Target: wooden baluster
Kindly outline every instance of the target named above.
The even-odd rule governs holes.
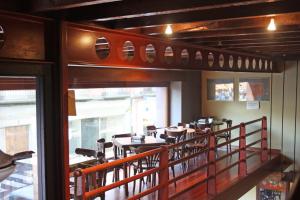
[[[162,185],[162,188],[159,189],[158,195],[158,199],[161,200],[167,200],[169,195],[168,187],[169,175],[168,161],[169,157],[168,154],[168,150],[167,146],[162,146],[162,151],[160,152],[160,156],[159,165],[161,168],[161,170],[159,172],[159,185]]]
[[[207,193],[213,195],[217,194],[216,193],[216,166],[215,159],[216,153],[215,155],[216,150],[215,135],[210,130],[209,133],[209,145],[208,162],[209,164],[207,168],[207,174],[208,178],[207,187]]]
[[[262,124],[261,139],[262,139],[261,144],[261,151],[262,149],[261,156],[261,161],[263,162],[267,160],[268,159],[268,155],[267,148],[268,150],[267,137],[267,118],[264,116],[262,119]]]
[[[78,200],[81,199],[82,195],[82,173],[80,169],[76,169],[74,172],[74,200]]]
[[[247,175],[247,171],[246,154],[246,130],[245,125],[246,124],[242,123],[240,125],[240,131],[239,148],[239,162],[240,160],[238,167],[239,176],[241,176],[242,177]]]
[[[86,200],[85,196],[86,188],[86,175],[82,173],[82,177],[81,175],[82,179],[82,200]]]

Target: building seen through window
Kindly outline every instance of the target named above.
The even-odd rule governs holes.
[[[165,127],[167,124],[167,87],[128,87],[126,88],[107,88],[85,89],[75,89],[76,109],[76,116],[69,116],[69,142],[70,164],[78,162],[78,157],[75,153],[75,148],[82,148],[97,149],[96,141],[101,138],[105,138],[106,141],[111,141],[114,134],[135,133],[139,135],[144,134],[147,125],[154,125],[158,127]]]

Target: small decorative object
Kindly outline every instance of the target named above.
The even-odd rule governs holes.
[[[110,45],[108,40],[104,37],[99,37],[101,38],[97,38],[95,46],[96,53],[100,59],[104,59],[108,57],[110,52]]]
[[[167,46],[165,50],[164,56],[165,58],[165,60],[167,64],[171,64],[173,61],[174,54],[173,50],[171,46]]]
[[[202,65],[202,61],[203,59],[201,51],[196,51],[195,56],[195,61],[201,65]]]
[[[146,50],[145,55],[146,53],[146,59],[149,63],[153,63],[156,57],[156,52],[155,48],[153,44],[148,44],[146,47],[145,52]]]
[[[234,63],[234,59],[232,55],[230,55],[229,58],[229,68],[233,68]]]
[[[0,49],[3,47],[5,39],[4,38],[4,30],[2,26],[0,24]]]
[[[133,142],[143,142],[145,139],[145,135],[141,135],[139,136],[132,136],[131,139]]]
[[[273,63],[274,62],[270,61],[270,68],[271,72],[273,68]]]
[[[221,54],[219,56],[219,65],[222,69],[224,67],[225,59],[224,60],[224,56],[225,55]]]
[[[264,63],[265,67],[265,70],[268,70],[268,62],[269,61],[265,60],[265,65]]]
[[[242,58],[239,56],[237,61],[238,69],[241,69],[242,65]]]
[[[262,70],[262,66],[263,64],[261,59],[259,59],[259,70]]]
[[[252,61],[252,67],[254,71],[256,68],[256,59],[254,57]]]
[[[123,59],[126,60],[130,61],[134,58],[135,52],[135,48],[132,42],[130,41],[125,41],[123,45]]]
[[[209,52],[208,57],[208,66],[211,67],[213,66],[214,62],[214,57],[213,53]]]
[[[245,60],[245,67],[248,71],[250,63],[248,56]]]
[[[189,62],[189,53],[187,49],[183,49],[181,52],[181,61],[183,65],[187,65]]]

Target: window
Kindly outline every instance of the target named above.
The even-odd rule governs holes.
[[[234,83],[233,79],[208,79],[207,82],[207,96],[208,100],[223,101],[233,101],[234,99],[234,92],[233,87]]]
[[[37,128],[37,111],[35,83],[36,79],[32,77],[24,78],[16,78],[0,77],[0,81],[2,84],[0,88],[0,149],[5,153],[12,155],[25,151],[33,151],[32,158],[21,159],[16,161],[15,167],[12,173],[9,173],[4,176],[7,166],[3,169],[1,169],[0,180],[0,199],[6,200],[7,199],[24,199],[28,200],[33,199],[41,199],[41,195],[40,193],[42,186],[41,168],[40,163],[42,162],[38,162],[41,151]],[[28,90],[23,88],[28,87]]]
[[[167,87],[128,87],[126,88],[108,88],[86,89],[75,89],[76,109],[76,116],[69,116],[69,140],[70,164],[78,162],[78,157],[75,153],[75,148],[85,148],[96,149],[96,143],[97,139],[104,138],[108,141],[111,141],[112,136],[116,134],[129,133],[134,133],[141,134],[145,133],[146,127],[148,125],[154,125],[158,127],[163,127],[167,126]]]
[[[239,80],[239,101],[268,101],[270,98],[270,79],[268,78],[243,78]]]

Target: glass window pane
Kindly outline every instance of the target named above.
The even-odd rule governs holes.
[[[268,78],[244,78],[239,80],[239,101],[266,101],[270,100],[270,79]]]
[[[233,101],[234,99],[233,80],[234,79],[208,79],[207,82],[207,96],[208,100],[223,101]]]
[[[39,185],[38,167],[38,154],[36,106],[36,101],[35,78],[14,78],[0,77],[1,86],[0,89],[0,150],[5,153],[11,155],[25,151],[34,151],[32,158],[21,159],[16,161],[15,164],[10,162],[8,165],[0,167],[0,199],[8,200],[9,199],[39,199],[38,193]],[[6,173],[9,167],[13,167],[11,173]],[[0,166],[3,162],[0,159]]]
[[[74,164],[82,161],[82,157],[75,154],[75,148],[87,148],[96,150],[97,148],[96,141],[101,138],[105,138],[106,141],[111,141],[113,135],[118,134],[129,133],[144,134],[148,125],[154,125],[158,127],[163,127],[167,126],[167,87],[127,87],[125,88],[106,88],[84,89],[75,89],[76,116],[69,116],[69,142],[70,164]],[[112,147],[108,153],[112,155]]]

